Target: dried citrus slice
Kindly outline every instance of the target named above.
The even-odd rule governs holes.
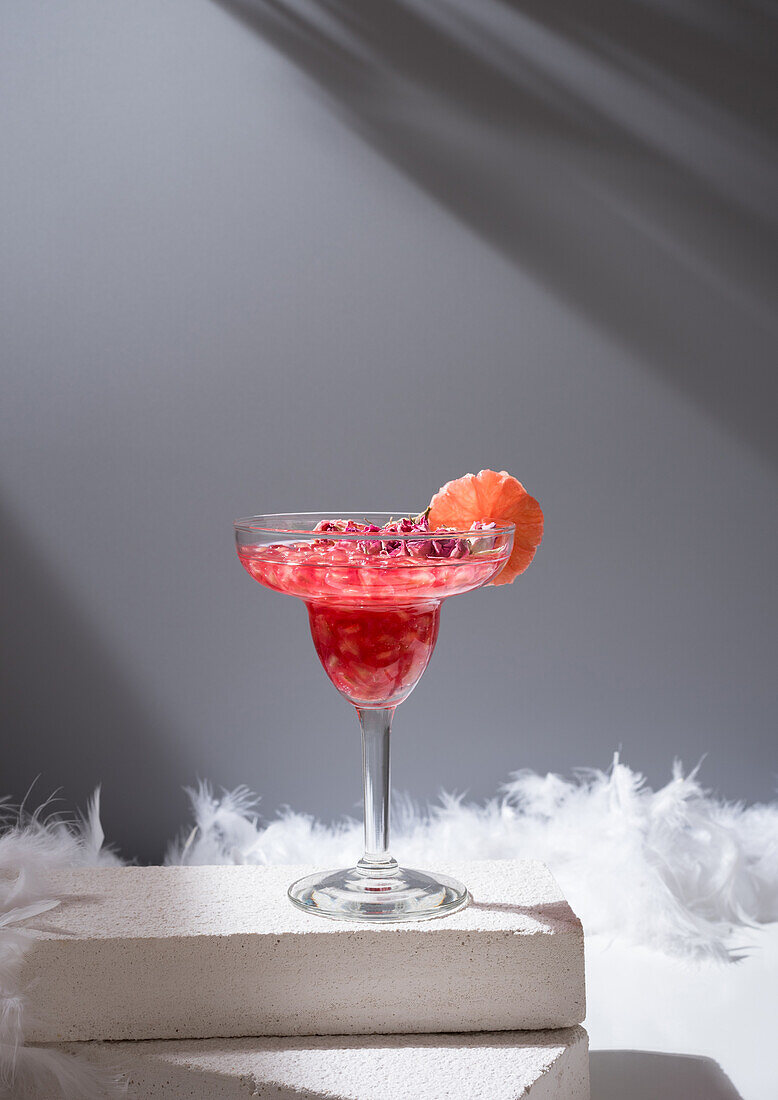
[[[515,527],[514,543],[510,558],[492,583],[498,585],[509,583],[526,570],[533,559],[543,534],[543,514],[537,501],[529,495],[521,483],[505,471],[482,470],[478,475],[469,474],[447,483],[433,496],[429,510],[429,523],[433,530],[443,526],[466,531],[475,522],[513,523]]]

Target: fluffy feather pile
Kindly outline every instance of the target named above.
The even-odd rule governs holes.
[[[700,787],[696,771],[685,777],[677,764],[670,782],[656,792],[616,757],[609,772],[584,771],[572,779],[517,772],[498,797],[480,806],[449,795],[424,812],[402,798],[394,800],[393,852],[402,862],[433,867],[447,860],[535,857],[547,861],[589,935],[602,934],[688,957],[733,960],[733,933],[754,924],[778,920],[778,802],[748,807],[716,799]],[[73,823],[39,812],[14,811],[0,802],[0,892],[0,1096],[95,1099],[116,1094],[116,1082],[85,1063],[46,1048],[23,1045],[29,1021],[20,968],[30,933],[60,901],[45,884],[48,870],[65,866],[110,865],[120,861],[104,845],[97,791],[84,818]],[[353,862],[361,844],[361,824],[349,819],[333,826],[322,825],[309,816],[288,811],[266,825],[257,816],[258,799],[244,788],[215,795],[207,783],[190,792],[195,826],[169,847],[167,864],[302,863],[337,866]]]
[[[0,835],[0,1096],[19,1098],[63,1097],[84,1100],[101,1100],[117,1092],[117,1079],[75,1058],[51,1049],[25,1045],[25,1030],[32,1023],[21,980],[23,958],[30,940],[30,931],[40,927],[45,914],[61,903],[47,884],[47,875],[53,869],[65,866],[98,866],[118,863],[117,857],[103,847],[104,836],[100,820],[98,788],[90,802],[85,817],[69,823],[55,815],[45,816],[46,806],[29,815],[24,809],[12,811],[4,801],[0,813],[3,829]]]

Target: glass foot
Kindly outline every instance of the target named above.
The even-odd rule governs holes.
[[[469,897],[466,887],[448,876],[431,874],[399,867],[392,860],[392,865],[385,870],[370,866],[311,874],[289,886],[288,895],[294,905],[305,912],[332,919],[365,922],[396,922],[425,920],[453,913],[467,905]]]

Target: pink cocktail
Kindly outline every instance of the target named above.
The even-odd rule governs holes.
[[[318,514],[253,517],[235,523],[238,551],[243,567],[262,585],[305,601],[315,649],[327,674],[339,692],[357,708],[362,729],[365,790],[365,854],[355,869],[307,877],[290,887],[290,898],[302,909],[331,917],[356,920],[411,920],[451,912],[467,903],[467,891],[453,880],[400,868],[388,853],[389,739],[393,709],[411,693],[427,666],[437,641],[441,603],[448,597],[478,588],[495,578],[511,553],[513,527],[478,523],[467,531],[429,530],[424,517],[393,522],[389,515],[329,516]]]
[[[437,640],[441,602],[444,598],[480,587],[494,576],[506,559],[505,548],[492,549],[493,535],[470,538],[471,542],[488,546],[463,558],[404,555],[396,557],[366,552],[363,539],[348,543],[328,538],[282,544],[239,546],[239,556],[246,570],[264,586],[301,598],[307,604],[313,643],[326,672],[338,690],[357,706],[384,707],[397,704],[407,698],[426,668]],[[417,545],[430,541],[417,539]]]

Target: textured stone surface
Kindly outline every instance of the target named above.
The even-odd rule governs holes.
[[[35,1041],[105,1039],[204,1038],[219,1036],[484,1031],[567,1027],[581,1022],[585,1013],[582,929],[545,866],[535,861],[476,862],[438,868],[462,879],[471,889],[473,904],[458,914],[426,922],[368,927],[323,920],[295,910],[286,899],[287,884],[310,868],[268,867],[117,868],[72,870],[59,873],[53,886],[65,902],[47,916],[25,961],[25,979],[33,983],[31,1012],[39,1021],[28,1036]]]
[[[128,1082],[127,1100],[161,1096],[174,1100],[207,1097],[211,1100],[293,1100],[449,1100],[454,1096],[475,1100],[589,1100],[587,1037],[582,1027],[554,1031],[455,1035],[420,1035],[199,1040],[157,1042],[69,1044],[66,1049],[120,1070]]]

